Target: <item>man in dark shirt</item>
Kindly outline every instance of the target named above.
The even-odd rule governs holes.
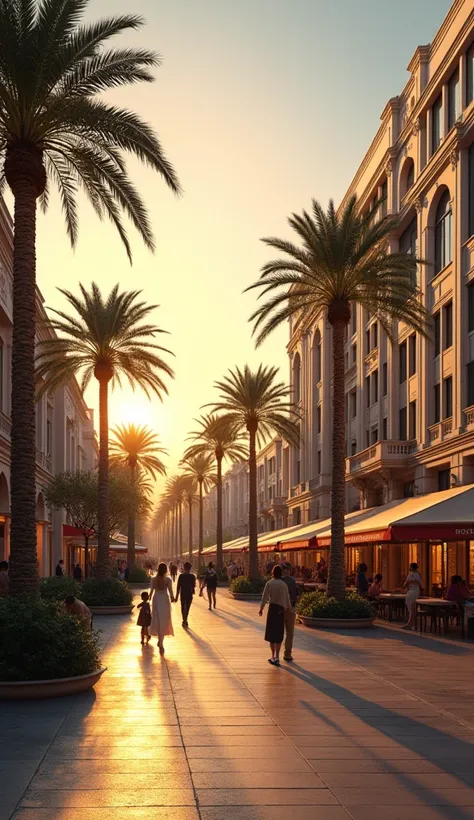
[[[63,559],[60,559],[56,567],[55,573],[57,577],[61,577],[64,576],[64,563]]]
[[[298,595],[298,587],[295,580],[291,574],[291,565],[288,561],[282,564],[283,573],[282,580],[287,584],[291,604],[291,608],[285,610],[285,639],[284,660],[290,662],[293,660],[292,651],[296,618],[296,606]]]
[[[180,597],[182,616],[182,627],[188,627],[188,616],[195,590],[196,584],[196,576],[191,571],[192,567],[190,563],[186,562],[184,565],[184,572],[179,575],[177,585],[176,600]]]

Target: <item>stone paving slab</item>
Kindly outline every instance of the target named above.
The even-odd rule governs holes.
[[[0,727],[0,772],[4,785],[0,820],[236,820],[416,820],[474,820],[474,649],[467,644],[403,633],[396,628],[379,627],[369,632],[296,630],[295,663],[275,669],[267,665],[268,649],[263,640],[264,623],[258,617],[258,604],[239,604],[219,590],[219,610],[209,613],[204,600],[197,600],[191,611],[191,631],[182,631],[175,613],[175,638],[167,640],[164,659],[153,645],[141,648],[134,618],[103,618],[104,660],[108,669],[93,694],[47,702],[9,705]]]

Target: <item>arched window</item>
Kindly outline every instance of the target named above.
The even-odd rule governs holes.
[[[408,168],[407,172],[406,183],[406,189],[407,193],[410,190],[414,183],[415,179],[415,170],[413,161],[411,161]]]
[[[440,271],[452,260],[452,212],[449,192],[447,189],[440,199],[436,213],[435,224],[435,274]]]
[[[318,329],[314,335],[312,352],[313,362],[313,384],[316,385],[321,381],[322,372],[321,374],[321,335]]]
[[[415,170],[414,163],[412,158],[407,158],[403,166],[402,171],[400,177],[400,199],[404,199],[403,198],[413,185],[415,180]]]
[[[301,395],[301,363],[299,354],[297,353],[294,358],[293,369],[293,394],[294,402],[297,403],[300,401]]]

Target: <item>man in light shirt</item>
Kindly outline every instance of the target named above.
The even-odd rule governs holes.
[[[74,596],[70,595],[66,597],[65,602],[68,612],[75,615],[79,618],[83,619],[84,623],[92,630],[92,613],[85,603],[77,599]]]

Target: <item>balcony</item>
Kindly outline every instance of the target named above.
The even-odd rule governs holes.
[[[37,447],[36,452],[36,457],[35,455],[36,464],[46,471],[52,474],[52,459],[40,450]]]
[[[379,356],[379,352],[378,347],[372,349],[365,357],[365,371],[368,375],[372,370],[378,366]]]
[[[432,425],[428,428],[429,440],[429,444],[437,444],[452,435],[453,431],[453,418],[451,417]],[[466,417],[468,417],[468,411],[466,411]],[[473,423],[474,421],[474,411],[473,413]],[[474,408],[470,409],[474,410]]]
[[[408,459],[414,448],[412,443],[405,441],[385,440],[380,441],[360,452],[346,459],[346,477],[351,479],[356,473],[371,472],[375,472],[381,469],[388,469],[392,468],[403,469],[406,465]]]
[[[291,488],[290,493],[291,498],[297,497],[302,494],[306,492],[309,488],[308,482],[301,482]]]
[[[467,429],[473,429],[474,427],[474,404],[473,406],[466,408],[464,411],[466,422],[465,421]]]

